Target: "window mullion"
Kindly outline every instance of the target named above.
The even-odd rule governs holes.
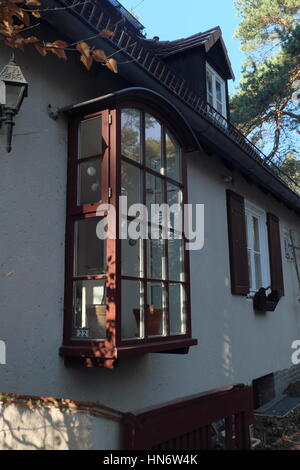
[[[164,298],[165,306],[165,319],[166,335],[169,336],[170,334],[170,314],[169,291],[169,282],[164,282],[164,294],[165,300]],[[164,277],[166,281],[170,280],[169,279],[169,235],[168,237],[165,241],[164,239],[165,257],[165,263],[164,261],[165,269],[165,275]],[[167,183],[165,179],[163,182],[163,187],[164,197],[163,201],[165,204],[168,202],[167,195]],[[168,221],[167,220],[167,229],[169,225]],[[169,229],[168,232],[169,234]]]
[[[144,301],[143,310],[143,318],[141,315],[141,320],[143,323],[143,332],[144,340],[147,341],[148,335],[146,317],[147,319],[147,314],[148,294],[147,283],[145,280],[147,277],[148,272],[147,247],[147,240],[142,240],[143,258],[143,276],[144,280],[142,281]],[[146,173],[145,168],[146,158],[145,151],[146,147],[145,140],[145,113],[141,110],[141,120],[140,118],[141,127],[140,131],[142,166],[143,164],[142,177],[142,202],[146,208]]]

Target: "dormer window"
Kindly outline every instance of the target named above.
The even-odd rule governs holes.
[[[224,117],[227,118],[226,99],[226,93],[225,82],[215,71],[210,65],[206,64],[206,74],[207,96],[207,102]]]

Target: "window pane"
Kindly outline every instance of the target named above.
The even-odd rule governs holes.
[[[121,241],[122,249],[121,263],[122,267],[122,275],[126,276],[135,277],[141,277],[143,273],[142,265],[143,253],[143,243],[141,239],[136,240],[128,238]]]
[[[185,308],[184,307],[185,302],[184,293],[184,287],[180,285],[176,284],[169,284],[169,309],[170,327],[170,331],[171,335],[178,334],[186,334]]]
[[[217,101],[221,102],[221,104],[223,100],[222,99],[222,87],[219,81],[217,79],[216,81],[216,97]]]
[[[248,268],[249,280],[249,284],[250,290],[253,289],[252,275],[251,262],[251,252],[252,251],[248,250]]]
[[[182,193],[181,189],[177,186],[170,183],[168,183],[167,186],[167,201],[170,206],[174,204],[178,204],[181,205],[182,203]]]
[[[102,152],[102,131],[101,124],[102,118],[99,116],[94,118],[88,119],[80,122],[79,129],[79,153],[78,158],[80,159],[101,154]]]
[[[164,287],[162,283],[154,283],[147,283],[147,304],[146,314],[147,322],[148,336],[165,336],[165,326],[164,291]]]
[[[130,109],[123,109],[121,115],[121,128],[122,126],[121,135],[121,151],[123,155],[135,161],[140,162],[141,158],[140,147],[140,113],[138,110]]]
[[[122,164],[122,169],[121,196],[127,196],[127,201],[128,207],[133,204],[142,202],[141,183],[141,170],[133,165],[123,161]]]
[[[89,204],[101,201],[101,171],[102,159],[97,158],[79,163],[78,168],[78,199],[77,201],[78,205]]]
[[[214,107],[213,95],[209,93],[208,92],[207,100],[210,105]]]
[[[106,337],[106,305],[105,280],[85,280],[74,282],[73,308],[74,316],[74,338],[105,339]]]
[[[144,297],[142,289],[142,284],[138,281],[134,281],[122,280],[122,321],[122,339],[139,339],[144,337]]]
[[[184,244],[182,239],[169,239],[168,242],[168,269],[169,273],[168,275],[168,279],[176,281],[184,281]],[[174,235],[170,232],[170,238]]]
[[[167,176],[177,181],[181,181],[181,153],[180,148],[173,137],[167,132],[166,135],[166,156],[167,172]]]
[[[147,172],[146,177],[146,204],[148,209],[149,217],[151,213],[151,204],[157,204],[161,205],[164,201],[164,194],[163,187],[164,187],[162,178],[153,175]],[[153,220],[154,223],[161,223],[160,217],[158,216],[155,218],[159,220]]]
[[[267,286],[262,286],[262,282],[261,265],[261,258],[260,254],[256,253],[255,252],[254,257],[255,270],[256,284],[256,289],[258,289],[261,287],[269,287]]]
[[[164,274],[165,264],[165,251],[164,247],[165,241],[161,239],[150,239],[150,233],[147,242],[147,277],[151,279],[162,279],[166,276]]]
[[[161,136],[162,132],[161,130],[161,126],[157,120],[146,113],[145,118],[145,145],[146,161],[146,165],[154,170],[160,172],[162,168]]]
[[[74,268],[74,275],[76,276],[97,275],[105,273],[106,269],[105,241],[98,238],[96,233],[96,229],[98,222],[103,219],[100,217],[95,217],[93,218],[82,219],[75,222],[75,245]]]
[[[207,81],[207,88],[208,94],[212,94],[213,93],[212,76],[211,72],[207,71],[206,73]]]
[[[177,231],[182,232],[183,230],[183,222],[182,199],[182,191],[178,186],[168,183],[167,186],[167,202],[169,206],[172,211],[170,211],[170,227]]]
[[[253,243],[253,247],[254,251],[260,251],[259,231],[259,223],[257,218],[256,217],[252,217],[252,229]]]
[[[217,101],[216,104],[216,108],[219,113],[222,114],[223,110],[223,107],[221,102]]]

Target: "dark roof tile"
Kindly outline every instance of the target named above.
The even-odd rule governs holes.
[[[204,46],[207,53],[219,39],[223,48],[225,57],[231,77],[234,79],[234,75],[225,45],[222,38],[222,33],[220,27],[218,26],[204,32],[201,32],[186,38],[183,38],[171,41],[160,41],[155,39],[147,40],[142,40],[143,46],[157,56],[164,59],[172,55],[179,54],[183,52],[197,47]]]

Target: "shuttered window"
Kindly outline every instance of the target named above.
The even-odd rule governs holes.
[[[268,234],[269,246],[270,262],[271,282],[272,288],[277,290],[280,297],[284,295],[284,285],[282,265],[281,243],[280,236],[280,232],[279,221],[278,217],[273,214],[269,213],[267,214]]]
[[[262,256],[263,241],[262,230],[260,232],[260,239],[259,250],[249,250],[249,235],[255,228],[255,224],[253,224],[253,218],[249,217],[249,213],[246,215],[244,198],[231,190],[227,190],[228,233],[229,237],[230,270],[231,274],[231,289],[233,294],[242,295],[247,295],[251,290],[255,291],[260,287],[268,288],[268,275],[262,275],[269,270],[267,256]],[[279,222],[278,216],[268,213],[267,216],[268,240],[269,248],[264,247],[263,252],[269,250],[269,255],[271,286],[273,290],[277,290],[280,296],[284,296],[284,287]],[[257,263],[253,262],[256,253],[259,253],[259,259],[263,265],[258,271]],[[256,285],[251,287],[250,279],[253,285],[253,278],[256,279]],[[252,269],[260,272],[253,276]],[[249,220],[253,225],[249,227]]]
[[[250,287],[249,284],[248,261],[247,248],[246,227],[245,220],[245,209],[244,198],[232,191],[228,190],[227,195],[228,226],[229,242],[230,265],[231,271],[231,286],[233,294],[247,295]]]

